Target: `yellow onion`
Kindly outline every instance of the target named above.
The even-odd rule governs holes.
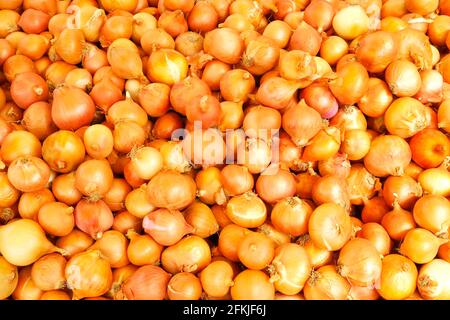
[[[191,272],[195,273],[204,269],[211,261],[211,251],[207,242],[202,238],[192,235],[194,236],[187,236],[174,245],[167,248],[163,251],[161,258],[162,267],[167,271],[173,274],[181,272]]]
[[[64,253],[65,251],[55,246],[46,238],[45,233],[38,223],[32,220],[26,219],[19,219],[0,227],[0,252],[7,261],[17,266],[24,266],[32,264],[42,256],[49,253],[56,252]]]
[[[0,256],[0,300],[6,299],[13,293],[17,285],[19,277],[17,267],[14,265],[9,263],[4,257]]]
[[[439,259],[434,259],[434,260],[422,266],[420,269],[417,282],[417,286],[421,296],[426,299],[439,300],[450,300],[450,263],[446,261]]]
[[[374,285],[378,280],[380,276],[382,268],[382,261],[379,253],[370,241],[362,238],[356,238],[351,240],[341,249],[337,263],[338,264],[337,268],[339,273],[353,284],[360,286],[367,286]]]
[[[303,288],[310,275],[311,269],[311,265],[306,250],[300,245],[292,243],[284,244],[278,247],[275,252],[275,256],[269,268],[271,275],[271,280],[274,284],[276,290],[284,294],[291,295],[299,293]]]
[[[68,262],[65,269],[65,274],[67,282],[67,286],[73,291],[73,299],[78,299],[101,296],[107,292],[111,288],[112,280],[112,273],[110,265],[106,259],[102,257],[100,250],[90,250],[78,254],[72,257]]]

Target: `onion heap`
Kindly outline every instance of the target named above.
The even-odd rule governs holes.
[[[450,0],[275,0],[50,0],[28,1],[0,1],[0,299],[67,300],[71,299],[166,300],[232,299],[237,300],[305,300],[450,299]]]

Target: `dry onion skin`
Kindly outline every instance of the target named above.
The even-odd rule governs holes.
[[[228,300],[306,300],[449,299],[450,169],[450,0],[372,0],[358,1],[320,0],[63,0],[0,0],[0,267],[0,299],[85,300]]]

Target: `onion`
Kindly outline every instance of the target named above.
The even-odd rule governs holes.
[[[186,20],[182,11],[180,10],[171,11],[165,10],[160,16],[158,20],[158,27],[163,29],[174,38],[183,33],[188,31],[188,24]]]
[[[184,115],[186,114],[186,107],[190,102],[193,99],[198,96],[202,96],[211,94],[211,91],[206,82],[202,80],[195,77],[186,77],[185,79],[174,84],[171,89],[170,94],[170,102],[172,106],[175,111]]]
[[[52,183],[52,192],[56,199],[69,205],[73,205],[77,203],[81,199],[82,195],[78,190],[75,185],[76,181],[75,172],[72,172],[68,174],[63,174],[56,177]]]
[[[88,196],[101,196],[105,194],[110,188],[112,184],[113,180],[113,173],[109,164],[106,160],[87,160],[78,167],[76,171],[76,177],[75,186],[83,195]]]
[[[392,246],[392,242],[387,232],[380,224],[372,222],[362,224],[361,230],[357,232],[357,237],[366,239],[370,241],[381,255],[385,256],[389,254],[391,250]]]
[[[255,89],[255,80],[252,74],[242,69],[233,69],[228,71],[224,74],[220,80],[220,90],[221,94],[226,100],[236,102],[246,102],[250,93]]]
[[[246,193],[231,198],[228,202],[226,208],[226,212],[229,219],[234,223],[242,227],[249,228],[255,228],[263,224],[266,219],[267,215],[267,209],[263,201],[255,194],[251,192],[246,192]]]
[[[305,249],[307,253],[312,267],[314,268],[318,268],[322,266],[326,265],[330,263],[333,257],[333,252],[328,250],[317,247],[313,242],[308,234],[306,234],[297,239],[296,243],[300,245]]]
[[[330,89],[334,95],[341,104],[351,105],[357,103],[364,95],[367,91],[369,78],[367,71],[361,63],[357,62],[350,62],[341,66],[338,65],[336,75],[337,78],[332,80],[329,84]]]
[[[233,286],[231,288],[231,296],[233,300],[273,300],[275,296],[275,290],[274,286],[270,281],[268,276],[264,272],[257,270],[244,270],[235,277]]]
[[[18,271],[16,266],[9,263],[4,257],[0,257],[0,285],[1,283],[0,298],[3,299],[7,299],[14,291],[18,283],[19,278]]]
[[[282,77],[288,80],[296,80],[301,81],[298,86],[303,87],[309,84],[313,80],[317,77],[317,68],[315,60],[309,53],[299,50],[291,50],[281,54],[278,66],[280,73]]]
[[[414,218],[418,225],[444,238],[448,238],[449,234],[450,220],[450,203],[447,199],[442,196],[436,195],[425,195],[419,199],[414,206],[413,212]]]
[[[10,92],[11,92],[11,96],[15,103],[20,107],[24,109],[28,108],[32,104],[36,102],[48,100],[48,88],[43,78],[38,75],[34,73],[28,72],[18,74],[12,82]]]
[[[217,167],[209,167],[202,170],[196,175],[195,180],[198,189],[197,193],[201,201],[207,204],[211,205],[216,203],[223,204],[226,200],[221,180],[220,171]]]
[[[378,178],[374,177],[372,174],[367,171],[365,167],[361,164],[356,164],[351,167],[349,175],[346,180],[348,187],[348,192],[351,204],[357,205],[361,205],[367,200],[373,197],[377,191],[381,190],[381,184]]]
[[[292,35],[289,44],[289,50],[300,50],[308,53],[312,56],[316,56],[319,51],[322,40],[319,32],[306,22],[302,21],[295,30]]]
[[[23,156],[25,157],[20,157],[15,160],[9,165],[7,174],[9,180],[14,187],[20,191],[25,192],[32,192],[37,191],[43,188],[48,184],[50,177],[50,169],[46,163],[42,159],[32,156]]]
[[[96,125],[89,126],[84,133],[83,137],[83,141],[88,155],[95,159],[103,159],[110,155],[113,150],[113,135],[111,131],[107,126],[99,124],[94,124]]]
[[[351,287],[350,283],[337,272],[335,265],[327,265],[315,270],[313,270],[310,277],[306,283],[303,292],[306,300],[347,300]]]
[[[420,72],[421,82],[421,86],[419,90],[414,97],[423,103],[438,103],[442,101],[443,97],[443,77],[438,71],[434,70],[422,70]]]
[[[337,204],[346,210],[350,210],[350,199],[349,186],[346,180],[345,181],[337,176],[331,175],[318,178],[314,183],[311,190],[312,194],[312,198],[316,204],[322,204],[331,202]]]
[[[104,199],[105,203],[109,206],[112,211],[117,211],[121,210],[125,208],[124,202],[127,195],[132,190],[131,186],[127,183],[125,179],[114,178],[113,182],[109,191],[105,194]]]
[[[418,181],[425,193],[436,195],[447,196],[450,194],[450,173],[448,170],[448,162],[447,158],[440,167],[436,168],[427,169],[420,173],[418,177]]]
[[[220,116],[220,105],[219,101],[215,96],[211,95],[207,95],[203,96],[197,96],[186,109],[186,116],[188,120],[193,123],[197,122],[200,123],[202,128],[206,129],[210,127],[216,126],[219,124]]]
[[[89,125],[94,118],[95,106],[91,98],[81,89],[64,85],[63,86],[56,88],[53,93],[52,114],[52,118],[54,122],[60,129],[67,130],[75,130],[85,125]]]
[[[319,113],[315,110],[307,105],[304,100],[297,104],[289,108],[283,113],[282,120],[282,127],[290,136],[296,145],[303,146],[307,144],[309,140],[315,136],[320,130],[322,126],[322,121]]]
[[[151,54],[152,52],[162,48],[171,49],[175,49],[175,42],[173,38],[167,32],[160,28],[152,29],[146,31],[146,32],[142,37],[140,41],[142,48],[147,54]]]
[[[181,209],[188,206],[195,198],[196,187],[195,183],[191,177],[179,173],[173,170],[163,170],[156,174],[149,182],[147,188],[147,196],[151,203],[158,207],[163,207],[169,209]],[[163,189],[163,185],[167,187]]]
[[[100,239],[105,231],[109,230],[112,226],[114,217],[111,211],[108,207],[103,200],[91,201],[82,199],[76,206],[74,212],[75,222],[76,226],[82,231],[85,232],[95,239]]]
[[[396,33],[397,39],[398,44],[399,42],[399,49],[397,53],[397,59],[407,59],[414,63],[420,70],[425,69],[430,69],[432,65],[432,52],[428,37],[422,32],[411,28],[406,28]]]
[[[437,9],[439,5],[439,1],[435,0],[427,0],[423,1],[411,0],[405,0],[405,7],[408,11],[416,13],[421,15],[425,15],[429,14],[433,12]]]
[[[244,50],[244,45],[243,41],[240,37],[238,32],[232,29],[228,28],[222,28],[218,29],[215,29],[209,32],[205,35],[204,42],[204,51],[209,54],[213,56],[217,59],[221,61],[229,64],[233,64],[238,63]]]
[[[190,272],[194,273],[202,271],[211,261],[211,252],[208,243],[203,239],[197,236],[192,235],[184,238],[174,245],[167,248],[163,251],[161,258],[162,267],[168,272],[173,274],[181,272]]]
[[[330,251],[335,251],[341,249],[350,238],[351,234],[351,222],[350,218],[343,208],[338,205],[331,203],[319,205],[313,212],[308,223],[309,234],[312,240],[317,247],[329,250]]]
[[[349,161],[347,155],[338,153],[332,157],[322,161],[318,161],[318,167],[320,174],[324,177],[328,175],[334,175],[344,179],[348,177],[350,173],[351,166]]]
[[[170,246],[175,244],[185,235],[192,232],[193,228],[187,223],[182,214],[178,211],[172,211],[165,209],[158,209],[148,214],[143,221],[143,227],[146,232],[160,244],[166,246]]]
[[[389,235],[393,240],[401,241],[408,232],[416,227],[416,224],[414,220],[413,215],[409,212],[403,209],[399,206],[398,201],[394,201],[393,206],[393,210],[383,215],[381,221],[381,225],[385,228]]]
[[[181,128],[183,124],[181,117],[177,113],[169,111],[165,114],[157,119],[153,126],[152,134],[153,134],[155,138],[162,139],[170,139],[174,131]]]
[[[39,210],[37,217],[37,220],[41,226],[45,231],[51,235],[60,237],[68,235],[73,229],[75,225],[75,222],[73,213],[74,209],[61,202],[50,202],[43,204]]]
[[[0,227],[0,251],[2,255],[8,262],[18,266],[26,266],[32,264],[44,255],[54,252],[59,252],[63,253],[63,250],[53,245],[46,237],[44,232],[37,222],[27,219],[19,219]]]
[[[306,104],[314,109],[319,112],[322,118],[328,119],[333,117],[338,111],[338,104],[336,99],[333,95],[329,89],[327,85],[319,83],[313,83],[313,84],[303,89],[301,93],[301,98],[305,100]]]
[[[370,145],[372,138],[369,132],[361,129],[357,129],[351,130],[345,132],[340,151],[347,155],[349,160],[360,160],[366,156],[370,149]]]
[[[147,75],[149,79],[155,82],[159,82],[164,83],[168,85],[172,85],[186,78],[188,69],[188,64],[186,59],[183,55],[176,51],[171,49],[160,49],[153,52],[150,56],[147,63]]]
[[[79,29],[64,29],[61,33],[56,39],[54,46],[56,53],[60,58],[66,62],[74,65],[79,64],[82,60],[82,54],[85,40],[83,32]]]
[[[0,172],[0,205],[3,207],[9,207],[14,205],[19,198],[20,196],[20,191],[16,189],[8,179],[7,174],[4,172]],[[30,208],[32,204],[30,202]]]
[[[406,257],[396,254],[392,254],[384,257],[382,261],[382,269],[380,279],[380,285],[377,289],[378,293],[386,300],[400,300],[405,299],[414,293],[416,286],[418,271],[417,273],[417,268],[413,262]]]
[[[252,190],[254,185],[254,181],[253,177],[246,167],[233,164],[231,164],[224,167],[221,172],[221,182],[223,186],[224,190],[227,195],[232,196],[239,195]]]
[[[64,273],[66,265],[66,259],[61,255],[57,253],[52,253],[42,257],[33,264],[31,270],[31,279],[36,286],[40,289],[44,291],[56,290],[64,288],[66,284],[65,276]]]
[[[244,237],[239,245],[237,253],[240,261],[244,266],[250,269],[256,270],[260,270],[268,266],[271,261],[273,260],[275,251],[275,243],[269,238],[265,235],[261,233],[255,232],[251,232]]]
[[[182,142],[184,155],[188,158],[193,165],[201,165],[204,167],[221,164],[223,163],[226,155],[226,146],[221,132],[214,128],[200,129],[200,124],[194,124],[194,128],[193,132],[187,132]]]
[[[20,216],[24,219],[31,219],[37,221],[39,211],[42,206],[48,203],[54,202],[54,197],[52,193],[49,189],[42,189],[35,192],[23,193],[19,200],[18,207],[18,211]],[[10,195],[14,196],[14,192]]]
[[[353,106],[345,106],[339,110],[335,116],[331,119],[330,124],[335,126],[339,128],[344,135],[346,131],[353,130],[367,130],[367,121],[363,114],[357,107]]]
[[[297,197],[293,197],[289,198],[286,198],[276,203],[272,210],[271,215],[271,221],[276,229],[280,231],[295,237],[305,234],[307,232],[308,224],[309,219],[312,213],[312,209],[310,205],[306,202]]]
[[[147,137],[145,132],[142,126],[133,121],[120,121],[115,123],[113,132],[114,148],[117,151],[123,153],[129,153],[135,148],[143,145]]]
[[[4,75],[8,81],[12,82],[17,75],[21,73],[28,72],[36,73],[37,71],[33,61],[29,58],[23,55],[16,55],[11,56],[4,61],[3,66],[3,71]]]
[[[394,37],[391,33],[384,31],[375,31],[364,36],[358,42],[358,46],[355,53],[359,62],[365,66],[370,73],[378,73],[383,72],[396,57],[397,51],[397,45]]]
[[[134,11],[138,3],[138,0],[128,0],[124,1],[118,0],[100,0],[100,4],[101,4],[103,8],[109,12],[113,12],[115,10],[122,10],[132,12]]]
[[[220,89],[220,81],[222,77],[227,71],[232,70],[230,65],[218,60],[212,60],[206,64],[203,70],[202,76],[201,78],[212,90],[216,90]]]
[[[182,272],[175,275],[171,278],[168,284],[167,290],[167,294],[170,300],[199,300],[202,294],[202,287],[199,279],[194,275],[190,273],[186,272]]]
[[[268,203],[275,203],[285,198],[294,196],[296,189],[296,183],[293,175],[289,171],[281,169],[274,173],[269,170],[262,172],[257,180],[256,185],[256,191],[259,197]]]
[[[34,283],[31,278],[31,267],[30,266],[22,268],[19,272],[18,282],[16,287],[11,297],[16,300],[40,300],[43,291],[37,287]]]
[[[5,137],[2,143],[0,151],[2,161],[8,164],[21,157],[28,156],[41,157],[41,146],[39,141],[34,135],[29,132],[22,130],[17,130],[10,133]]]
[[[142,230],[142,220],[128,212],[129,211],[122,211],[114,216],[114,220],[112,228],[113,229],[125,234],[127,234],[127,232],[131,230],[135,230],[139,232]]]
[[[163,246],[156,242],[153,238],[148,235],[140,235],[134,231],[130,230],[127,234],[127,236],[130,240],[127,250],[127,254],[128,258],[133,265],[141,266],[146,265],[156,264],[160,261],[161,253],[163,250]]]
[[[128,241],[125,236],[121,233],[117,231],[113,230],[109,230],[104,233],[101,238],[96,241],[88,250],[99,250],[104,258],[109,262],[112,268],[118,268],[123,267],[129,264],[127,253]]]
[[[292,34],[292,32],[291,28],[286,22],[279,20],[276,20],[272,21],[264,28],[263,35],[271,39],[277,44],[279,48],[283,48],[286,47]]]
[[[229,293],[230,287],[234,284],[233,280],[234,274],[233,269],[229,262],[217,260],[212,262],[200,273],[200,277],[201,285],[204,291],[208,296],[217,298],[225,296]]]
[[[443,133],[435,129],[424,129],[416,134],[411,140],[410,145],[412,153],[412,159],[421,167],[426,169],[438,167],[450,153],[450,141]]]
[[[82,64],[83,68],[87,70],[92,74],[93,74],[98,70],[103,67],[108,65],[107,57],[106,52],[100,49],[93,45],[87,44],[86,45],[83,53],[82,60]]]
[[[276,290],[284,294],[298,294],[303,288],[311,272],[311,265],[306,250],[297,244],[290,243],[279,246],[276,250],[274,259],[268,269],[271,273],[271,281],[274,281],[274,285]]]
[[[101,46],[106,48],[112,44],[116,40],[121,38],[130,39],[132,35],[133,31],[133,17],[126,15],[116,15],[108,18],[103,24],[100,30],[99,35],[99,39]]]
[[[206,238],[216,233],[219,229],[219,225],[212,211],[208,206],[201,202],[195,202],[189,206],[184,213],[184,216],[188,225],[193,227],[192,234],[196,235],[203,238]]]
[[[367,91],[361,98],[358,103],[358,106],[363,113],[367,116],[372,117],[378,117],[382,116],[390,105],[393,100],[392,94],[387,84],[383,80],[376,78],[369,78],[368,87]]]
[[[71,233],[66,236],[59,238],[56,243],[58,247],[64,250],[64,253],[69,257],[70,257],[76,254],[84,251],[91,246],[94,241],[90,236],[83,232],[77,229],[73,229]]]
[[[82,139],[72,132],[64,130],[60,130],[52,134],[46,138],[42,146],[43,159],[48,163],[51,169],[57,172],[63,173],[67,173],[73,170],[84,160],[85,150]]]
[[[246,235],[252,231],[245,228],[235,224],[227,224],[222,230],[219,235],[218,248],[221,254],[228,259],[235,262],[239,261],[238,254],[238,249],[240,244]]]
[[[155,210],[155,206],[151,203],[149,201],[146,194],[146,189],[145,184],[133,190],[127,194],[125,201],[125,206],[128,211],[133,215],[138,218],[143,219],[146,215]]]
[[[338,35],[346,40],[352,40],[363,34],[367,32],[369,28],[369,18],[363,8],[359,5],[349,5],[336,13],[333,19],[332,24],[334,30]]]
[[[337,36],[330,36],[322,41],[320,52],[320,57],[324,59],[329,65],[335,65],[342,57],[348,53],[349,46],[345,40]]]
[[[449,299],[449,280],[448,282],[450,268],[450,264],[444,260],[438,259],[434,259],[434,260],[422,266],[419,272],[417,283],[417,286],[421,296],[426,299],[441,300],[445,300]]]
[[[275,41],[265,36],[260,37],[249,41],[246,45],[245,51],[244,51],[241,64],[246,69],[250,72],[255,75],[261,75],[272,69],[278,61],[280,51]]]
[[[18,24],[20,19],[20,15],[16,12],[12,10],[1,10],[0,13],[0,22],[1,20],[0,29],[0,38],[4,38],[9,34],[15,31],[16,31],[20,30]]]
[[[316,161],[325,160],[330,158],[336,155],[339,150],[341,144],[340,140],[340,129],[334,126],[330,126],[325,128],[321,130],[310,140],[308,144],[304,149],[302,159],[309,161]]]
[[[114,73],[118,76],[124,79],[143,79],[142,61],[139,55],[139,51],[136,45],[131,41],[127,39],[117,39],[108,47],[107,56],[108,61],[110,64]]]
[[[418,264],[423,264],[431,262],[436,256],[438,252],[440,245],[449,241],[447,240],[439,239],[429,231],[425,229],[420,228],[416,228],[411,230],[406,234],[400,247],[400,253],[405,256],[409,258],[414,262]]]
[[[109,262],[103,258],[101,252],[98,250],[91,250],[77,254],[72,257],[67,263],[65,270],[65,274],[67,282],[67,286],[73,291],[73,299],[80,299],[88,297],[97,297],[103,295],[110,289],[112,282],[112,273]]]
[[[412,209],[417,200],[422,196],[422,190],[420,185],[411,177],[407,175],[401,176],[391,176],[386,179],[384,183],[383,188],[382,194],[385,201],[391,208],[396,201],[399,206],[407,210]]]
[[[223,228],[228,225],[233,223],[231,221],[226,214],[226,206],[224,205],[220,205],[216,204],[211,207],[211,209],[214,215],[216,220],[220,227],[221,228]]]
[[[337,269],[340,275],[344,277],[352,284],[359,286],[367,286],[374,285],[378,280],[380,276],[382,268],[382,262],[380,256],[380,254],[372,243],[368,240],[361,238],[356,238],[351,240],[341,249],[337,263]]]
[[[389,175],[399,176],[403,174],[407,166],[411,160],[411,151],[409,146],[403,138],[393,135],[382,135],[373,139],[368,153],[364,159],[364,164],[367,170],[376,176],[383,177]]]

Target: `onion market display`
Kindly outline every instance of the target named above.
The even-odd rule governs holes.
[[[450,0],[0,0],[0,299],[29,300],[148,300],[355,300],[450,299]]]

